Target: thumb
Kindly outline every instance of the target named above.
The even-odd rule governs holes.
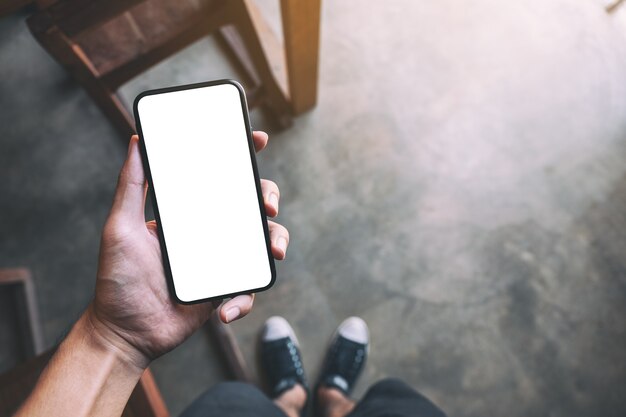
[[[117,187],[111,212],[111,215],[124,217],[140,221],[141,223],[145,222],[144,210],[147,187],[139,147],[137,135],[133,135],[130,140],[127,157],[119,175]]]

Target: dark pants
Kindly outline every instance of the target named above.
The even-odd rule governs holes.
[[[254,416],[271,417],[285,417],[284,413],[264,394],[257,388],[249,384],[233,382],[219,384],[210,389],[198,398],[183,413],[180,417],[250,417]],[[346,417],[445,417],[444,413],[426,398],[398,379],[385,379],[373,385],[351,413]]]

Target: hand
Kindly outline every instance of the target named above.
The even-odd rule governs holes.
[[[180,344],[206,321],[215,308],[219,309],[219,317],[224,322],[230,322],[246,315],[252,309],[254,294],[237,296],[218,307],[216,303],[205,303],[193,305],[182,305],[175,302],[169,294],[163,267],[156,221],[145,221],[144,210],[147,187],[138,145],[138,136],[131,137],[127,158],[120,174],[112,208],[103,230],[95,297],[86,313],[95,330],[105,341],[121,351],[137,366],[146,367],[151,360],[171,350]],[[269,220],[269,225],[272,253],[277,260],[284,260],[289,240],[288,229]],[[275,183],[267,180],[261,180],[266,213],[273,218],[278,212],[279,190]],[[253,137],[256,150],[260,152],[266,145],[269,137],[263,132],[254,132]]]

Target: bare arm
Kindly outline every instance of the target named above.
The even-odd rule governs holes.
[[[41,416],[45,415],[82,416],[120,416],[131,393],[145,369],[133,363],[127,354],[112,346],[98,333],[89,317],[88,310],[75,324],[67,337],[62,343],[41,376],[36,388],[16,416]]]
[[[120,174],[113,205],[103,231],[94,299],[60,346],[41,376],[34,390],[18,412],[16,417],[63,416],[119,416],[141,375],[153,359],[173,349],[185,340],[207,320],[214,309],[213,304],[180,305],[173,301],[168,291],[163,269],[156,222],[152,221],[145,222],[144,209],[147,188],[137,141],[135,135],[130,142],[128,156]],[[254,295],[239,295],[219,306],[219,316],[226,324],[244,316],[252,309]],[[269,221],[273,256],[277,259],[284,259],[290,235],[282,225]],[[262,187],[267,214],[274,217],[278,212],[279,189],[273,182],[262,180]],[[253,132],[256,149],[261,150],[267,143],[267,135],[262,132]]]

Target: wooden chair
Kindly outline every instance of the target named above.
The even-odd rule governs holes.
[[[0,269],[0,290],[11,292],[12,297],[16,310],[18,337],[18,341],[23,357],[20,359],[25,360],[44,352],[44,346],[39,317],[35,291],[30,271],[25,268],[13,268],[11,269]]]
[[[31,4],[34,0],[0,0],[0,17],[13,13]]]
[[[282,127],[289,125],[292,117],[313,107],[316,103],[319,32],[320,0],[281,0],[283,29],[285,36],[284,48],[270,29],[252,0],[36,0],[39,11],[27,19],[28,26],[37,40],[84,88],[114,125],[126,136],[134,132],[135,128],[131,115],[122,103],[116,92],[119,87],[132,78],[200,38],[215,33],[244,73],[250,107],[262,104]]]
[[[0,376],[0,417],[10,417],[16,411],[32,390],[39,376],[54,353],[55,349],[50,349],[44,352],[43,341],[37,308],[35,290],[30,271],[26,268],[0,269],[0,289],[11,291],[17,308],[18,326],[20,333],[20,344],[24,353],[23,362],[14,368]],[[169,417],[169,413],[149,368],[143,375],[135,388],[123,413],[123,417]]]
[[[20,335],[20,344],[24,352],[24,362],[0,376],[0,417],[11,417],[33,389],[39,376],[54,353],[55,347],[44,352],[43,339],[38,315],[34,284],[28,269],[23,268],[0,269],[0,289],[12,291],[18,311]],[[222,356],[222,362],[232,378],[242,381],[251,382],[252,378],[231,328],[220,321],[217,314],[213,314],[206,327],[212,340],[217,346]],[[166,417],[170,415],[150,369],[145,371],[130,397],[122,417]]]
[[[31,392],[41,373],[54,353],[54,348],[19,365],[6,373],[0,375],[0,417],[11,417]],[[131,395],[122,415],[124,417],[169,417],[170,415],[152,374],[148,368],[144,373]]]

